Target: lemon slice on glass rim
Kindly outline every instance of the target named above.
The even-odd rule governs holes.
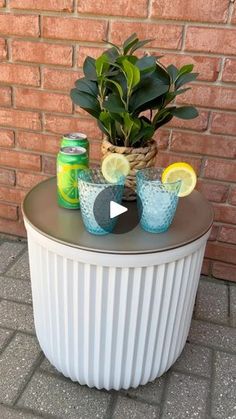
[[[130,165],[128,160],[124,155],[116,153],[111,153],[106,156],[102,161],[101,170],[104,177],[109,183],[117,183],[122,176],[127,176],[129,173],[130,169]]]
[[[170,165],[163,171],[162,176],[162,182],[165,183],[169,183],[174,182],[178,180],[182,181],[179,193],[178,194],[179,197],[184,197],[190,194],[194,189],[196,185],[197,179],[196,173],[192,167],[192,166],[187,163],[183,162],[177,162]]]

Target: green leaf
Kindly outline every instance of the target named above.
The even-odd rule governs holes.
[[[134,46],[138,41],[138,38],[136,33],[133,33],[131,36],[126,39],[126,40],[123,44],[123,50],[125,56],[133,45]]]
[[[192,89],[190,88],[187,88],[183,89],[176,90],[173,92],[168,92],[166,95],[165,101],[165,105],[169,104],[171,102],[175,99],[175,97],[186,92],[187,91]]]
[[[155,124],[155,130],[156,130],[162,126],[168,123],[173,117],[174,116],[170,113],[166,114],[164,118],[163,118]]]
[[[138,133],[134,136],[131,139],[131,145],[133,146],[141,141],[142,145],[147,141],[152,138],[153,135],[155,130],[153,125],[147,122],[144,117],[140,117],[142,118],[139,118],[140,124],[141,126]]]
[[[153,121],[152,121],[155,126],[158,122],[158,124],[166,118],[166,116],[170,114],[170,112],[175,110],[176,109],[175,105],[174,107],[171,107],[165,108],[156,113],[156,114],[153,119]]]
[[[109,57],[109,61],[113,63],[117,58],[119,55],[119,51],[118,53],[117,48],[114,47],[110,48],[103,53],[105,54]]]
[[[102,124],[106,131],[109,135],[110,137],[112,133],[111,130],[111,119],[109,113],[106,111],[102,111],[99,116],[99,120]]]
[[[141,48],[145,45],[151,42],[152,41],[154,40],[152,39],[146,39],[148,40],[139,41],[131,48],[130,53],[131,54],[133,54],[137,49]]]
[[[156,67],[156,61],[155,57],[149,56],[144,56],[137,61],[136,65],[139,69],[141,73],[144,73],[154,71]]]
[[[184,74],[177,79],[175,85],[175,86],[177,89],[185,84],[186,84],[192,81],[196,80],[196,79],[198,75],[198,73],[190,73],[188,74]]]
[[[194,65],[192,64],[187,64],[189,65],[185,65],[179,69],[178,74],[178,76],[180,76],[184,74],[191,73],[194,67]]]
[[[95,97],[97,97],[98,93],[98,87],[96,82],[89,80],[86,78],[80,78],[82,79],[77,80],[75,84],[76,88],[81,92],[87,93]]]
[[[112,113],[120,113],[125,112],[125,110],[124,105],[119,96],[118,96],[114,94],[110,94],[106,99],[103,104],[103,107]]]
[[[141,87],[134,91],[132,95],[131,94],[130,104],[130,108],[132,112],[136,112],[137,109],[141,107],[145,104],[152,101],[153,100],[166,93],[169,89],[169,85],[161,84],[160,85],[160,81],[153,78],[149,78],[144,81],[143,82]]]
[[[196,108],[192,106],[184,106],[175,109],[171,111],[172,115],[177,117],[181,119],[191,119],[196,118],[199,114]]]
[[[108,71],[110,66],[109,61],[109,59],[107,55],[106,54],[102,54],[99,58],[97,58],[95,62],[96,72],[97,76],[99,77],[101,76]]]
[[[119,54],[121,53],[121,49],[115,44],[111,42],[104,40],[103,41],[103,42],[108,44],[112,46],[112,47],[116,49]]]
[[[97,79],[96,69],[95,64],[95,59],[91,57],[88,56],[85,60],[83,66],[83,70],[86,78],[90,80],[96,81]]]
[[[105,79],[107,83],[111,83],[112,85],[116,87],[116,92],[118,91],[119,94],[121,99],[123,98],[123,91],[121,85],[116,81],[112,79],[107,79],[107,78]]]
[[[138,58],[132,55],[124,55],[126,56],[122,56],[118,57],[116,61],[117,63],[122,65],[124,60],[128,60],[131,64],[136,65],[136,63],[138,59]]]
[[[123,125],[124,121],[122,117],[119,113],[114,113],[110,112],[110,115],[113,120],[117,122],[118,122]],[[123,116],[123,113],[122,114]]]
[[[140,73],[139,69],[127,60],[124,60],[122,64],[123,64],[123,68],[127,78],[127,82],[128,88],[129,91],[139,83],[140,79]]]
[[[189,90],[191,90],[191,87],[186,88],[180,89],[179,89],[175,91],[175,96],[182,94]]]
[[[124,130],[128,138],[134,137],[138,132],[141,126],[140,120],[137,118],[132,118],[130,114],[127,111],[124,115]]]
[[[71,90],[70,95],[73,102],[74,103],[84,109],[89,113],[96,118],[98,118],[101,110],[100,107],[98,100],[96,99],[91,95],[83,92],[80,92],[75,88]]]
[[[167,71],[169,75],[170,76],[173,83],[174,83],[178,75],[178,69],[173,65],[171,65],[167,67]]]
[[[165,84],[171,84],[171,80],[170,76],[165,67],[160,64],[161,63],[156,62],[155,77],[157,78]]]

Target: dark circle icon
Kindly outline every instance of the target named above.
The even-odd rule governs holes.
[[[123,187],[118,185],[113,185],[108,187],[100,192],[95,200],[93,210],[94,216],[96,220],[100,227],[109,233],[116,234],[123,234],[128,232],[134,229],[139,223],[141,217],[142,211],[142,205],[137,195],[137,201],[127,202],[129,201],[122,201],[123,191]]]

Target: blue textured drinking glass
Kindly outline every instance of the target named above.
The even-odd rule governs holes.
[[[171,183],[162,183],[161,180],[162,169],[158,168],[148,168],[137,171],[136,176],[137,185],[138,205],[141,227],[145,230],[152,233],[160,233],[166,231],[172,223],[176,210],[178,202],[178,195],[181,185],[181,180]]]
[[[109,207],[111,200],[119,204],[121,203],[124,189],[125,177],[122,175],[116,183],[110,183],[106,181],[102,174],[100,169],[89,169],[78,172],[78,183],[80,206],[83,222],[87,231],[92,234],[99,235],[104,235],[112,232],[117,221],[117,217],[110,218]],[[98,195],[104,190],[104,194],[100,195],[98,200]],[[99,220],[99,223],[96,221]]]

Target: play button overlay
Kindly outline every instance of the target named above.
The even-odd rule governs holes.
[[[96,220],[100,227],[109,233],[109,226],[113,223],[114,227],[111,234],[123,234],[128,232],[134,229],[139,223],[141,211],[140,202],[139,205],[139,212],[138,210],[136,201],[129,202],[125,201],[122,201],[123,193],[123,187],[117,185],[113,185],[115,186],[108,187],[100,192],[95,200],[93,210],[94,216]]]
[[[113,218],[118,216],[128,211],[128,208],[113,201],[110,201],[110,218]]]

